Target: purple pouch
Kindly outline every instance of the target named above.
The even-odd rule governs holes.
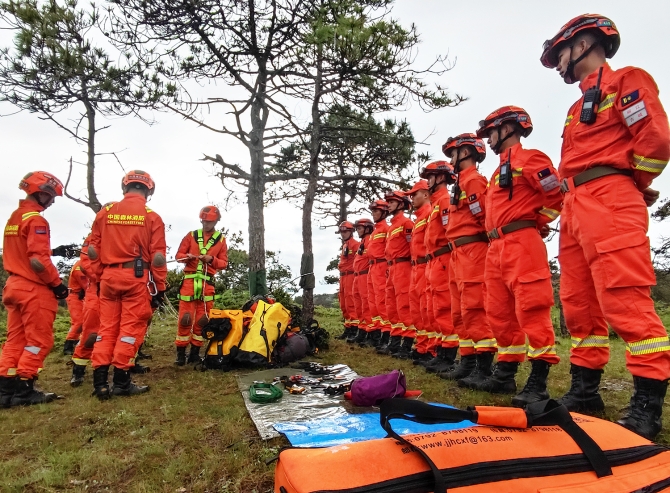
[[[357,406],[369,406],[378,405],[381,401],[385,399],[404,396],[406,389],[406,381],[404,373],[399,370],[393,370],[392,372],[371,377],[364,377],[354,380],[351,386],[351,396],[353,404]]]

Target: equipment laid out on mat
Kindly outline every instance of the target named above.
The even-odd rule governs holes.
[[[670,451],[614,423],[593,417],[569,413],[565,407],[552,400],[533,403],[525,409],[480,406],[467,410],[451,409],[405,399],[388,399],[380,404],[380,421],[389,438],[318,449],[302,448],[285,449],[280,453],[275,473],[275,493],[336,493],[447,492],[469,493],[500,492],[565,493],[577,491],[591,493],[653,493],[670,490]],[[468,420],[483,426],[400,437],[390,423],[397,418],[422,423],[451,423]]]

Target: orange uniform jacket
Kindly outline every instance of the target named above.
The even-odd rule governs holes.
[[[50,232],[48,222],[39,214],[44,210],[38,203],[28,200],[20,200],[18,209],[14,211],[5,227],[3,249],[3,257],[4,269],[12,275],[16,275],[37,283],[52,287],[58,286],[61,282],[58,271],[51,261]],[[31,261],[41,264],[45,269],[38,273],[31,268]]]
[[[389,227],[387,223],[383,220],[375,224],[373,231],[367,243],[367,249],[370,260],[381,259],[385,259],[385,250]]]
[[[122,200],[104,208],[98,213],[94,222],[91,237],[91,245],[97,253],[97,259],[91,259],[96,277],[100,278],[104,266],[134,261],[136,257],[141,256],[142,260],[150,265],[149,269],[159,291],[164,291],[166,287],[167,265],[157,267],[151,263],[156,254],[166,255],[165,229],[163,221],[159,215],[146,206],[146,199],[140,195],[134,194],[126,194]],[[104,235],[107,241],[100,241]]]
[[[383,220],[375,224],[373,231],[367,244],[367,248],[370,262],[375,262],[370,265],[370,272],[368,276],[368,299],[375,328],[390,331],[391,327],[386,307],[386,299],[385,295],[386,291],[387,267],[385,256],[385,251],[386,241],[388,234],[388,224]]]
[[[340,280],[339,299],[340,305],[344,318],[345,326],[352,326],[358,319],[353,290],[354,286],[354,266],[355,254],[359,246],[359,242],[354,239],[353,235],[349,239],[343,242],[342,245],[338,267],[341,274]]]
[[[211,264],[206,265],[207,269],[206,275],[212,276],[218,271],[225,269],[228,265],[227,246],[224,235],[222,235],[219,241],[208,250],[207,254],[213,257]],[[184,258],[189,253],[195,256],[200,255],[200,249],[198,243],[192,233],[188,233],[182,240],[177,253],[176,258]],[[185,262],[184,273],[196,273],[199,260],[196,258]],[[212,231],[208,233],[203,231],[203,244],[207,244],[213,233]]]
[[[346,272],[353,272],[354,270],[355,253],[357,252],[360,243],[352,237],[347,240],[348,241],[343,242],[339,261],[338,265],[338,269],[341,273]]]
[[[628,67],[613,71],[606,63],[603,67],[601,83],[601,101],[595,123],[589,125],[578,122],[583,102],[583,96],[570,109],[564,127],[561,162],[559,169],[562,178],[568,178],[597,165],[606,165],[621,169],[633,170],[635,183],[640,191],[649,186],[654,178],[662,172],[670,158],[670,130],[667,116],[660,101],[658,88],[652,77],[640,68]],[[582,92],[595,85],[598,77],[597,70],[579,84]]]
[[[367,249],[367,243],[369,240],[369,236],[365,236],[361,240],[354,256],[353,269],[355,273],[353,285],[354,300],[357,324],[360,329],[367,331],[372,330],[371,309],[368,294],[367,280],[369,269],[369,257]]]
[[[462,171],[459,175],[459,187],[461,192],[456,205],[450,205],[449,212],[449,220],[447,225],[446,234],[449,240],[452,241],[462,236],[476,235],[485,231],[485,226],[484,221],[485,215],[485,203],[484,198],[487,187],[487,179],[479,173],[474,165]]]
[[[486,196],[486,230],[491,230],[519,220],[532,220],[536,222],[538,229],[557,218],[562,207],[562,197],[558,176],[549,158],[540,151],[531,149],[527,150],[519,143],[500,154],[500,161],[501,165],[510,159],[512,171],[512,200],[510,200],[510,188],[500,188],[499,183],[500,165],[493,174]]]
[[[85,273],[81,268],[81,262],[79,259],[72,267],[69,278],[68,284],[71,294],[77,294],[82,290],[86,290],[88,284],[88,280]]]
[[[446,234],[446,230],[449,219],[450,195],[446,188],[437,191],[431,195],[432,210],[427,221],[427,226],[424,239],[426,248],[428,254],[432,254],[436,250],[448,244],[448,240]]]
[[[357,250],[355,252],[353,264],[353,270],[357,273],[368,270],[369,266],[369,260],[370,258],[368,250],[367,245],[370,240],[370,236],[367,236],[360,240]]]
[[[432,310],[428,310],[426,286],[426,263],[416,264],[418,258],[423,262],[427,253],[424,241],[428,217],[432,209],[432,205],[428,202],[415,211],[415,219],[410,246],[411,257],[413,263],[410,286],[410,309],[412,320],[412,324],[416,330],[416,350],[420,353],[424,354],[430,350],[428,332],[434,325],[434,316]],[[436,338],[436,334],[432,334],[432,338]]]
[[[400,213],[392,218],[388,229],[387,238],[385,249],[385,256],[388,261],[399,258],[410,258],[410,245],[414,224],[412,220]]]
[[[427,253],[425,242],[425,237],[428,217],[433,209],[430,203],[428,202],[418,209],[415,213],[416,218],[413,229],[410,247],[412,260],[416,262],[417,259],[425,257]]]

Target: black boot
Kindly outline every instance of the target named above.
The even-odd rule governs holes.
[[[521,392],[513,398],[511,402],[514,407],[524,408],[529,404],[540,401],[549,399],[549,395],[547,391],[547,379],[551,365],[545,361],[535,359],[531,361],[532,369],[526,384]]]
[[[476,354],[471,354],[473,355],[461,356],[460,363],[448,371],[439,373],[438,376],[443,379],[450,380],[459,380],[469,376],[476,367]]]
[[[375,348],[379,346],[381,339],[382,335],[381,330],[374,330],[368,333],[366,341],[359,346],[364,347],[370,347]]]
[[[136,362],[129,370],[131,374],[145,374],[150,372],[150,367],[142,365],[141,364]]]
[[[136,361],[143,360],[150,360],[152,359],[152,355],[147,354],[143,352],[144,343],[143,343],[138,350],[136,358]]]
[[[29,379],[18,378],[17,380],[15,393],[11,399],[10,404],[11,407],[18,406],[23,406],[47,403],[51,402],[57,398],[57,394],[53,393],[44,392],[34,389],[34,382],[37,378]]]
[[[180,366],[184,366],[186,362],[186,347],[184,346],[178,346],[176,349],[176,356],[175,365]]]
[[[376,352],[381,355],[391,355],[398,351],[401,345],[402,337],[400,336],[390,336],[388,344],[379,347]]]
[[[130,371],[116,368],[114,370],[113,379],[112,394],[115,396],[131,396],[149,392],[149,386],[139,386],[133,383],[131,379]]]
[[[557,401],[566,406],[569,411],[585,413],[598,413],[604,411],[604,403],[598,391],[599,385],[603,371],[591,369],[573,364],[571,364],[571,386],[567,393]]]
[[[378,354],[382,354],[378,352],[380,350],[386,347],[387,347],[390,342],[390,332],[382,332],[381,337],[378,342],[377,349]]]
[[[100,366],[102,367],[95,368],[93,372],[93,377],[94,391],[92,395],[95,395],[98,399],[102,401],[107,400],[111,397],[109,384],[108,379],[109,366]]]
[[[423,362],[427,362],[432,359],[432,355],[431,354],[427,352],[425,353],[421,353],[415,349],[413,350],[412,350],[410,354],[410,358],[412,361],[413,365],[419,365]]]
[[[518,362],[498,362],[496,365],[492,375],[477,385],[476,389],[479,390],[491,393],[512,394],[516,393],[517,389],[515,378],[519,364]]]
[[[353,331],[351,330],[353,329],[357,331],[357,327],[353,327],[349,326],[350,327],[345,327],[344,330],[339,336],[335,337],[335,339],[341,340],[345,340],[350,336]]]
[[[437,347],[436,349],[435,347],[435,356],[434,356],[430,353],[431,352],[427,353],[430,357],[430,358],[424,361],[419,362],[418,365],[425,367],[423,368],[427,368],[430,366],[434,366],[440,362],[441,360],[439,356],[439,355],[441,351],[441,347]]]
[[[458,353],[458,347],[450,347],[448,348],[440,348],[443,350],[437,355],[440,357],[440,361],[434,366],[426,367],[426,371],[430,373],[440,373],[449,371],[450,369],[454,367],[456,358]]]
[[[195,346],[191,344],[190,350],[187,362],[188,364],[200,362],[201,358],[200,357],[200,348],[199,346]]]
[[[81,385],[84,381],[84,377],[86,369],[86,366],[84,365],[73,364],[72,377],[70,383],[71,387],[77,387]]]
[[[9,377],[0,377],[0,407],[5,408],[9,408],[11,405],[11,401],[16,391],[17,386],[18,382],[16,377]]]
[[[485,379],[492,375],[492,365],[495,354],[494,352],[484,352],[476,354],[476,368],[466,377],[457,381],[458,386],[467,388],[476,389],[478,385],[482,384]]]
[[[668,385],[668,380],[663,381],[634,376],[634,392],[630,401],[630,407],[626,413],[617,423],[628,429],[652,441],[662,428],[662,408]]]
[[[393,359],[394,358],[406,360],[411,358],[412,350],[412,346],[414,343],[414,338],[408,337],[403,337],[398,351],[394,354],[392,354]]]
[[[358,344],[360,346],[364,344],[367,339],[369,333],[364,330],[359,329],[359,330],[354,340],[354,344]]]
[[[78,342],[78,340],[65,340],[63,348],[63,355],[72,355],[76,346]]]
[[[355,343],[355,342],[358,337],[359,332],[361,332],[365,333],[365,330],[361,328],[354,328],[357,330],[352,330],[352,331],[349,336],[346,340],[347,343],[351,344]]]

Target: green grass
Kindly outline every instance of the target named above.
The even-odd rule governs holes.
[[[152,386],[148,394],[132,398],[118,398],[102,403],[91,396],[90,369],[85,385],[76,389],[69,387],[70,368],[61,353],[68,326],[67,312],[60,311],[55,326],[56,346],[48,358],[38,386],[66,397],[54,403],[27,408],[0,410],[0,492],[72,491],[87,492],[268,492],[272,490],[274,466],[264,463],[288,443],[282,438],[262,442],[248,416],[234,378],[235,373],[197,372],[188,367],[178,368],[173,365],[174,323],[157,321],[152,328],[147,350],[153,357],[151,373],[134,377],[137,382]],[[322,353],[322,363],[346,363],[362,375],[373,375],[399,368],[406,373],[409,388],[423,390],[425,400],[449,403],[460,407],[479,404],[508,405],[511,398],[462,389],[428,374],[409,363],[378,355],[333,339],[330,350]],[[630,397],[632,379],[625,369],[624,346],[620,340],[612,339],[612,358],[604,375],[602,392],[607,406],[605,418],[616,419]],[[550,393],[558,397],[569,388],[568,339],[559,339],[557,348],[563,360],[550,374]],[[318,309],[317,316],[322,326],[335,335],[341,331],[340,312],[335,309]],[[665,431],[658,437],[661,443],[670,444],[670,411],[666,409],[664,420]],[[518,382],[527,377],[529,366],[524,364]],[[4,313],[0,311],[0,333],[4,334]],[[670,313],[664,310],[660,316],[670,318]]]

